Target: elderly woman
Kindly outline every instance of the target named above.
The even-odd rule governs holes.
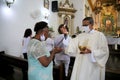
[[[56,53],[62,50],[63,49],[56,47],[58,48],[55,48],[51,51],[50,52],[47,50],[45,40],[47,39],[48,35],[49,32],[47,23],[43,21],[36,23],[34,29],[35,33],[36,32],[35,36],[31,40],[28,46],[28,80],[53,80],[52,70],[53,68],[53,63],[52,61],[54,57],[55,53]]]

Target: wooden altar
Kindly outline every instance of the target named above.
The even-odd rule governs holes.
[[[119,80],[120,78],[120,49],[115,50],[115,49],[112,48],[112,45],[109,45],[109,53],[110,51],[109,56],[106,66],[106,80],[110,80],[108,79],[113,80]]]

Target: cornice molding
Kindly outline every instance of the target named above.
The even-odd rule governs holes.
[[[58,8],[59,11],[62,11],[75,13],[77,10],[68,8]]]

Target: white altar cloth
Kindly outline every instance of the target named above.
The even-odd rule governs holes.
[[[113,45],[117,44],[120,45],[120,37],[107,36],[106,35],[108,43],[108,44]]]

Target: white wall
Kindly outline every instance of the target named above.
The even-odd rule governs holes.
[[[75,14],[74,25],[75,29],[74,27],[74,31],[76,31],[76,27],[78,26],[81,27],[82,23],[82,21],[85,16],[84,13],[85,15],[85,0],[72,0],[72,4],[73,3],[75,8],[77,11]]]
[[[4,50],[7,54],[13,55],[16,56],[20,56],[21,53],[22,55],[22,40],[25,28],[31,28],[33,30],[34,26],[36,22],[43,20],[47,21],[50,27],[52,26],[54,28],[55,32],[56,33],[57,33],[57,29],[59,25],[57,12],[52,12],[51,9],[51,1],[53,1],[54,0],[50,0],[50,6],[49,10],[50,14],[48,20],[45,20],[44,15],[42,13],[44,10],[43,4],[43,0],[15,0],[15,2],[9,9],[6,5],[5,0],[0,0],[0,51]],[[81,24],[81,20],[83,19],[84,13],[83,15],[84,11],[83,4],[83,0],[79,0],[73,1],[75,0],[68,0],[71,1],[74,5],[75,9],[77,9],[77,13],[76,11],[75,16],[74,27],[82,25]],[[33,14],[35,18],[31,17],[31,14]],[[33,35],[34,35],[34,31],[33,31]],[[61,0],[57,0],[59,1]]]

